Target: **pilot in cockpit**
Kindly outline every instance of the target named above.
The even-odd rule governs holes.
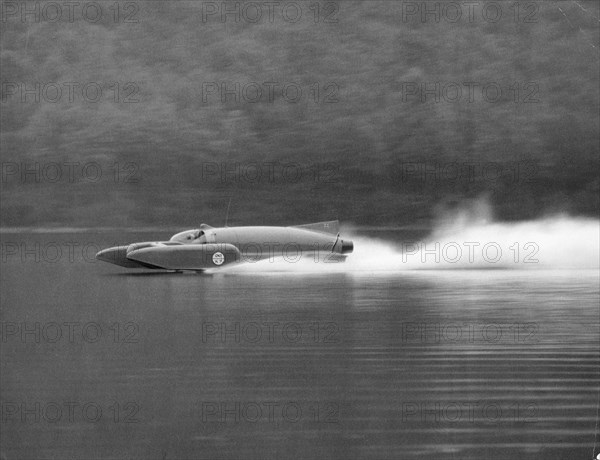
[[[179,243],[188,244],[192,243],[195,244],[204,244],[207,242],[206,237],[204,231],[200,229],[194,230],[189,230],[173,235],[170,239],[171,242],[175,242]]]
[[[205,244],[207,241],[204,231],[200,230],[199,229],[195,235],[194,234],[193,242],[196,243],[201,244]]]

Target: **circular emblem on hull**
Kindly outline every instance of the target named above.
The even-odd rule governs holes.
[[[224,255],[220,252],[215,252],[212,257],[212,260],[214,264],[219,266],[223,264],[225,260],[225,259]]]

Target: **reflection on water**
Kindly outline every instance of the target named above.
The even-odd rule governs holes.
[[[308,273],[134,274],[118,267],[63,257],[55,263],[30,258],[6,257],[1,263],[1,344],[2,454],[7,458],[215,459],[220,458],[347,458],[549,459],[592,458],[598,383],[598,271],[455,271]],[[21,237],[2,235],[3,242]],[[76,235],[71,241],[88,242]],[[149,239],[132,236],[129,241]]]

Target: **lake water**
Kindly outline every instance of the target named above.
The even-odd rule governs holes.
[[[4,234],[1,273],[1,459],[262,459],[266,458],[381,459],[593,459],[600,447],[594,447],[599,378],[599,281],[597,269],[550,270],[517,268],[501,270],[378,270],[373,265],[359,271],[361,251],[347,268],[284,270],[279,266],[264,265],[212,274],[177,274],[145,271],[135,272],[93,260],[96,247],[158,238],[152,235]]]

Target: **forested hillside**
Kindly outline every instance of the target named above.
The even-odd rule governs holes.
[[[98,2],[100,9],[74,7],[72,18],[50,6],[44,9],[45,2],[4,2],[1,26],[1,101],[2,226],[192,226],[201,222],[221,224],[231,196],[230,224],[288,224],[337,218],[351,223],[388,226],[427,225],[438,207],[487,194],[500,219],[529,219],[556,212],[598,216],[599,201],[599,4],[595,2],[496,2],[478,3],[471,18],[464,6],[460,18],[438,2],[292,2],[296,7],[273,6],[273,12],[230,2]],[[441,9],[423,17],[416,8]],[[23,4],[35,12],[23,17]],[[222,7],[234,12],[223,17]]]

